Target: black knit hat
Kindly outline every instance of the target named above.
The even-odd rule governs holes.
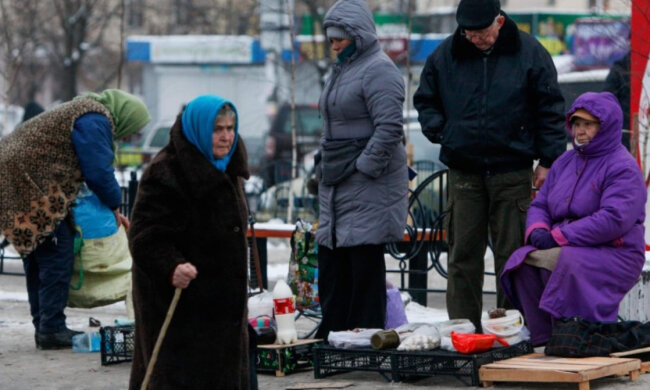
[[[499,0],[461,0],[456,11],[456,19],[460,28],[467,30],[480,30],[489,27],[500,12],[500,4]]]

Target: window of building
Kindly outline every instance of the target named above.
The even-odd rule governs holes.
[[[127,20],[128,26],[133,27],[139,27],[143,26],[144,22],[144,0],[129,0],[126,2],[127,8]]]

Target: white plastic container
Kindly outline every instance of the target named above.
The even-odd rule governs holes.
[[[295,298],[290,288],[284,280],[279,280],[274,287],[273,292],[273,297],[275,317],[278,328],[277,335],[277,344],[290,344],[297,341],[297,333],[295,325]]]
[[[518,310],[506,310],[506,317],[494,318],[493,319],[487,318],[482,318],[481,322],[484,333],[493,334],[503,338],[507,338],[518,335],[520,333],[524,325],[524,318]]]

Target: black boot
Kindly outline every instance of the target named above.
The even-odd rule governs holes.
[[[83,332],[71,330],[66,327],[64,330],[54,333],[49,334],[37,333],[36,335],[37,343],[37,347],[44,350],[60,349],[71,348],[72,344],[72,337],[78,334],[82,334]]]

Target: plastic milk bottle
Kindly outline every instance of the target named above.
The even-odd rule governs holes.
[[[284,280],[279,280],[275,285],[273,290],[274,312],[278,329],[277,334],[277,344],[289,344],[297,341],[297,334],[295,326],[295,318],[294,314],[295,306],[294,296],[290,288]]]

